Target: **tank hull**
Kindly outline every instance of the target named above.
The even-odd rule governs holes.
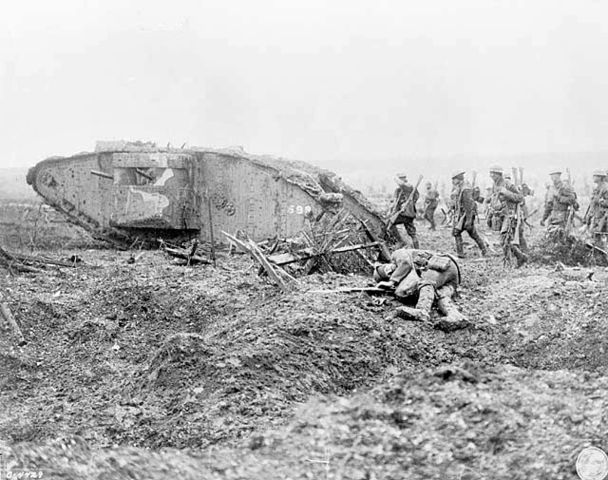
[[[96,152],[43,160],[29,171],[27,181],[49,204],[69,217],[71,221],[87,229],[94,237],[128,243],[143,238],[197,237],[202,241],[209,241],[212,221],[216,241],[221,243],[227,240],[216,232],[223,231],[247,236],[257,241],[277,236],[283,238],[293,237],[305,228],[306,222],[324,212],[335,212],[335,198],[340,197],[342,207],[365,223],[374,234],[383,239],[386,233],[382,217],[360,193],[344,184],[332,173],[302,162],[292,162],[277,158],[250,155],[239,149],[220,150],[199,148],[183,149],[161,149],[147,145],[123,144],[109,148],[97,148]]]

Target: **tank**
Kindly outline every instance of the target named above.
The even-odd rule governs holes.
[[[361,193],[345,184],[334,173],[317,168],[305,162],[296,162],[274,157],[251,155],[240,148],[214,149],[196,147],[186,148],[159,148],[153,143],[131,142],[98,142],[93,153],[81,153],[67,157],[52,157],[40,162],[29,170],[26,180],[46,202],[97,238],[128,244],[140,240],[197,238],[208,243],[213,228],[216,243],[227,242],[220,231],[249,237],[257,241],[274,237],[287,238],[295,236],[305,228],[306,222],[344,209],[363,222],[374,236],[385,238],[386,230],[382,216]]]

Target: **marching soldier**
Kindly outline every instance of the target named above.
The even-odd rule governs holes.
[[[608,185],[606,172],[598,170],[593,173],[593,181],[595,185],[592,193],[591,200],[585,219],[586,225],[592,230],[594,244],[597,246],[603,245],[604,241],[603,237],[608,233]]]
[[[452,234],[455,239],[456,252],[459,258],[465,257],[463,246],[462,232],[466,231],[471,238],[475,241],[480,249],[483,256],[487,256],[487,248],[485,243],[476,230],[475,225],[475,219],[477,215],[477,208],[476,203],[473,197],[473,189],[469,183],[464,178],[465,172],[460,170],[453,173],[452,178],[452,183],[453,187],[450,197],[451,203],[453,206],[453,225]]]
[[[549,173],[553,184],[549,188],[545,203],[544,215],[540,223],[543,227],[548,218],[550,226],[557,226],[562,229],[567,230],[574,214],[574,210],[578,210],[577,195],[569,184],[561,180],[561,170],[554,170]]]
[[[488,221],[494,231],[500,232],[503,251],[505,260],[512,255],[516,258],[518,268],[527,261],[527,256],[522,252],[521,247],[525,245],[525,241],[523,237],[523,216],[521,210],[521,206],[523,202],[523,196],[513,184],[506,181],[503,176],[503,168],[496,166],[490,168],[490,176],[493,180]]]
[[[416,217],[416,203],[419,197],[419,193],[417,189],[407,181],[407,175],[403,173],[397,174],[398,186],[395,191],[391,209],[392,214],[399,213],[396,219],[393,223],[395,227],[400,224],[403,225],[407,233],[412,239],[413,248],[419,248],[419,242],[414,221]],[[397,228],[397,231],[405,246],[406,241]]]
[[[439,201],[439,194],[436,188],[433,188],[431,182],[427,182],[426,186],[426,190],[424,202],[424,217],[430,224],[430,230],[436,230],[436,226],[434,217],[436,208],[437,208]]]

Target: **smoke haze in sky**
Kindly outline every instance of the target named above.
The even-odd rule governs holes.
[[[92,149],[97,139],[153,140],[163,143],[217,146],[241,145],[248,151],[311,161],[329,168],[390,158],[495,155],[523,152],[567,152],[608,150],[608,3],[599,1],[512,0],[360,1],[120,1],[3,2],[0,11],[0,167],[30,165],[50,155],[65,155]]]

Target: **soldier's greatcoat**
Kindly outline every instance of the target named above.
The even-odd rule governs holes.
[[[566,226],[567,221],[570,208],[574,208],[577,204],[577,198],[576,194],[570,185],[562,181],[560,181],[551,186],[547,195],[545,204],[545,208],[543,217],[543,221],[549,219],[549,223],[552,225],[558,225],[562,227]]]

